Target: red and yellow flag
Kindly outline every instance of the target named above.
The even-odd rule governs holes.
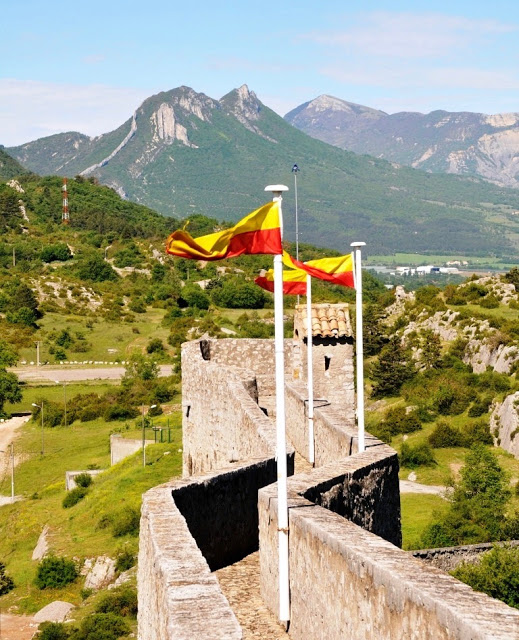
[[[234,227],[194,239],[190,234],[183,230],[176,230],[168,238],[166,242],[166,253],[183,258],[210,261],[234,257],[244,254],[272,254],[277,255],[282,253],[282,249],[278,201],[273,201],[254,211],[237,223]]]
[[[292,269],[297,269],[302,270],[313,277],[347,287],[355,288],[353,264],[353,254],[348,254],[343,256],[317,259],[304,262],[295,259],[286,252],[283,252],[283,263]]]
[[[307,273],[298,269],[287,269],[283,271],[283,294],[288,295],[306,295],[307,290],[306,283]],[[273,269],[269,269],[265,274],[256,278],[255,283],[270,292],[274,292],[274,273]]]

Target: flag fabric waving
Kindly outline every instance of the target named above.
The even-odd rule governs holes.
[[[295,259],[285,251],[283,253],[283,261],[286,266],[292,269],[297,269],[302,270],[313,277],[347,287],[355,288],[353,261],[353,254],[348,254],[343,256],[317,259],[304,262]]]
[[[248,215],[231,228],[194,239],[189,233],[183,230],[176,230],[168,238],[166,242],[166,253],[183,258],[210,261],[234,257],[244,254],[272,254],[277,255],[282,253],[279,208],[278,202],[274,201],[266,204]]]
[[[306,295],[307,289],[306,283],[307,273],[298,269],[288,269],[283,271],[283,295]],[[274,273],[272,269],[269,269],[264,275],[258,276],[255,280],[256,284],[270,292],[274,292]]]

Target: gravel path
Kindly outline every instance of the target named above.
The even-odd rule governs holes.
[[[228,600],[243,630],[243,640],[286,640],[288,636],[283,626],[279,624],[276,618],[266,606],[260,596],[259,579],[259,552],[255,552],[237,563],[230,565],[215,572],[220,584],[221,589]]]
[[[445,486],[427,485],[421,484],[413,481],[405,480],[400,480],[400,493],[408,493],[429,494],[438,495],[444,499],[449,492],[451,488]]]

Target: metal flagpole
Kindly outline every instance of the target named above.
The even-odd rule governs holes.
[[[309,453],[309,462],[315,467],[314,420],[314,408],[313,385],[313,333],[312,328],[311,297],[311,276],[307,274],[306,282],[307,286],[307,375],[308,397],[308,431]]]
[[[358,451],[363,452],[365,448],[364,401],[364,374],[363,351],[363,321],[362,298],[362,282],[361,259],[361,247],[365,246],[366,242],[353,242],[350,246],[354,248],[355,253],[354,258],[356,298],[356,342],[357,394],[357,410],[356,408],[358,431]]]
[[[276,449],[277,469],[278,505],[278,549],[279,559],[278,564],[279,586],[279,620],[287,624],[290,619],[289,580],[289,535],[287,491],[287,459],[285,415],[284,362],[283,291],[283,270],[282,255],[275,255],[274,260],[274,303],[275,325],[275,368],[276,390],[276,422],[277,444]],[[282,192],[288,191],[288,187],[284,185],[268,185],[265,190],[273,193],[273,200],[279,202],[279,211],[281,235],[283,231],[281,204],[282,200]]]
[[[297,174],[299,172],[299,168],[297,164],[293,164],[292,171],[294,175],[294,180],[295,202],[295,224],[296,246],[296,259],[299,260],[299,241],[298,218],[298,211]],[[299,304],[299,295],[297,295],[297,304]]]

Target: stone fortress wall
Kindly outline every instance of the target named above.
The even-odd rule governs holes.
[[[144,495],[141,522],[138,583],[140,640],[242,638],[242,631],[212,572],[260,548],[261,595],[272,611],[277,612],[277,503],[274,423],[262,409],[262,397],[272,393],[274,354],[272,340],[195,340],[182,347],[184,434],[184,478],[154,488]],[[391,448],[367,434],[367,451],[357,453],[356,431],[351,408],[342,404],[338,402],[325,403],[315,411],[316,468],[288,479],[291,615],[289,637],[299,640],[372,639],[503,639],[519,639],[519,612],[478,592],[401,550],[398,456]],[[290,339],[285,341],[287,424],[289,474],[293,471],[294,450],[307,457],[305,390],[301,375],[301,346]]]

